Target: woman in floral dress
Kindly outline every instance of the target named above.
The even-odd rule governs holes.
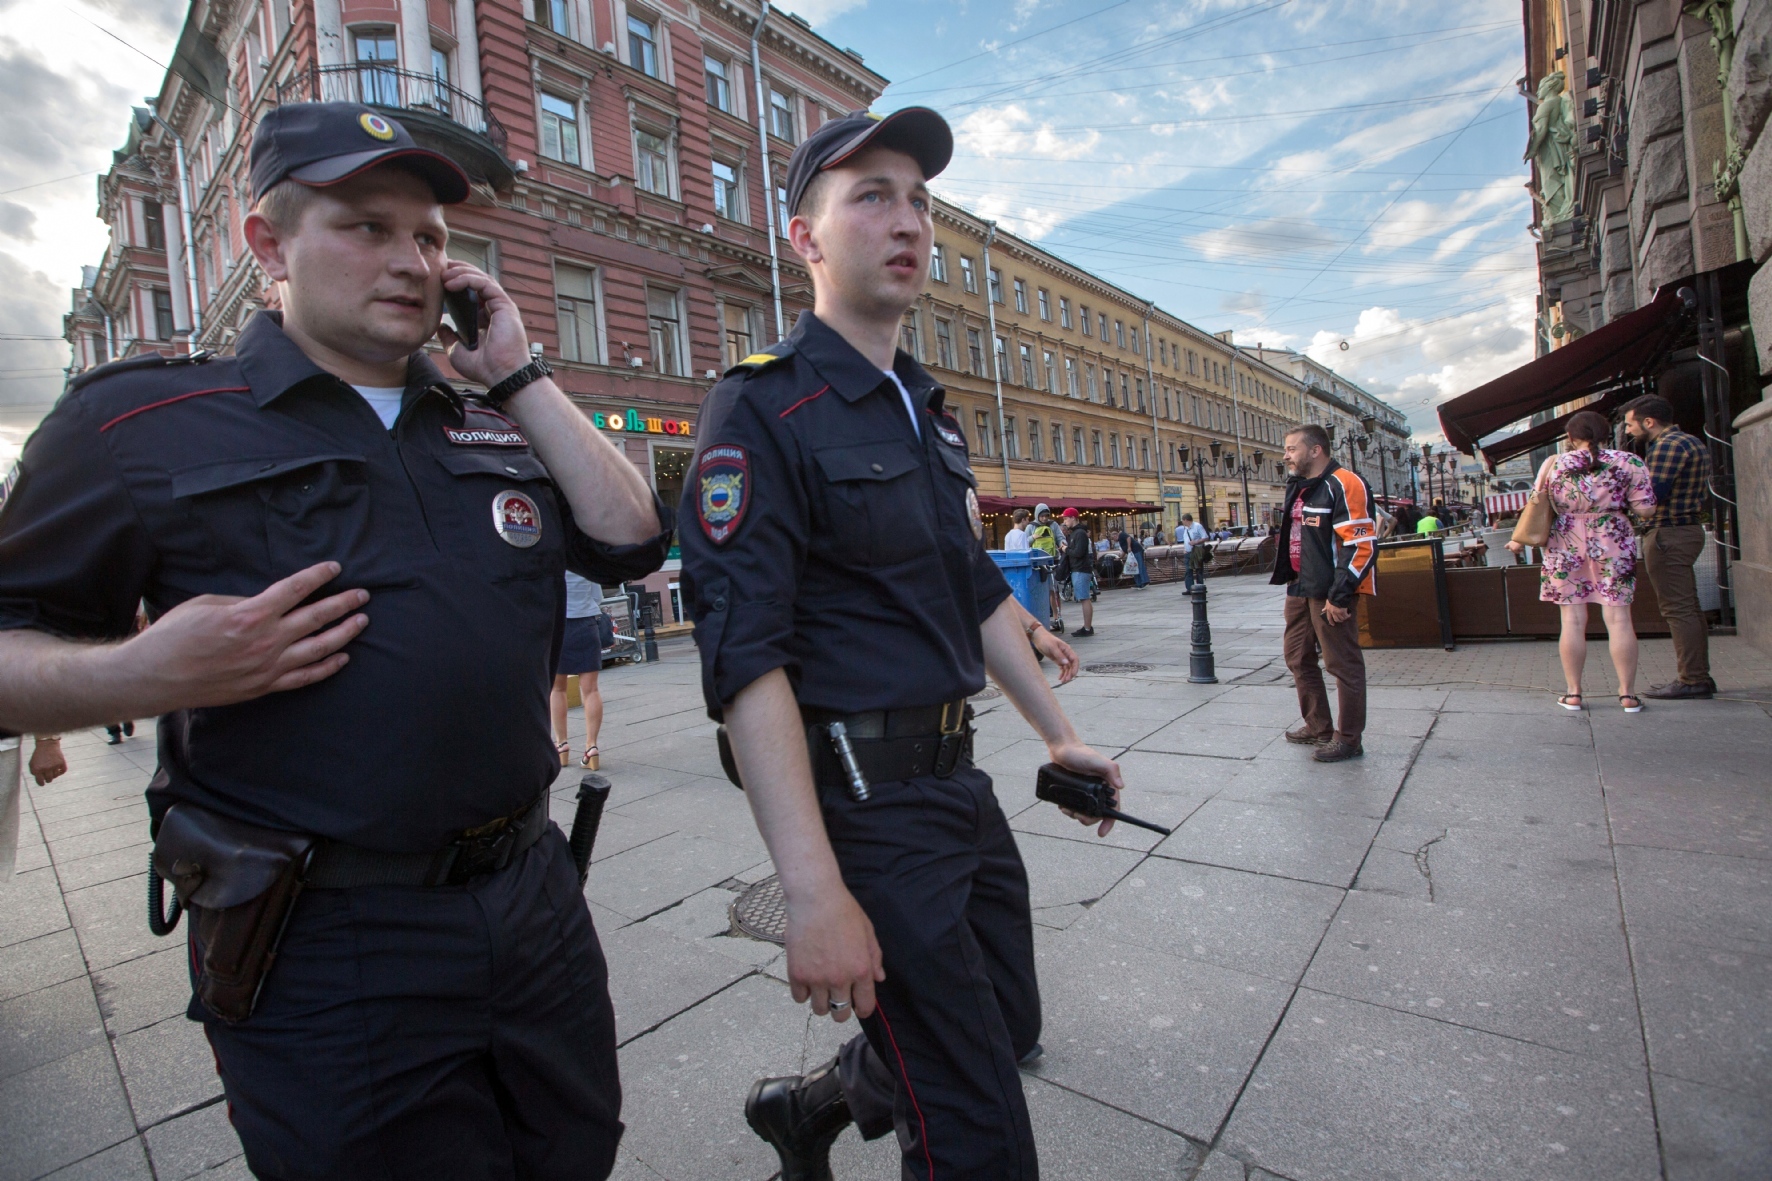
[[[1599,603],[1608,631],[1610,652],[1618,679],[1621,705],[1629,713],[1641,712],[1642,703],[1634,692],[1639,650],[1631,613],[1639,551],[1630,516],[1647,520],[1656,504],[1647,466],[1637,456],[1604,446],[1612,436],[1611,423],[1601,414],[1584,410],[1572,416],[1566,427],[1569,449],[1548,459],[1538,473],[1534,488],[1547,491],[1555,517],[1543,557],[1540,598],[1561,607],[1560,653],[1568,690],[1557,702],[1568,711],[1582,709],[1581,679],[1586,655],[1586,635],[1589,603]],[[1523,547],[1510,541],[1508,548],[1517,554]]]

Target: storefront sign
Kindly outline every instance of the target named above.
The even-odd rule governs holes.
[[[687,438],[693,434],[692,424],[688,421],[642,416],[636,409],[628,408],[624,414],[599,412],[592,415],[592,423],[598,429],[614,433],[642,433],[672,435]]]

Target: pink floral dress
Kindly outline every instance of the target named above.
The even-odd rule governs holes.
[[[1541,470],[1538,486],[1548,488],[1554,519],[1543,559],[1540,599],[1557,604],[1600,603],[1610,605],[1631,605],[1640,550],[1627,510],[1645,516],[1656,504],[1650,476],[1644,461],[1628,452],[1605,449],[1597,461],[1589,450],[1581,448],[1553,456]]]

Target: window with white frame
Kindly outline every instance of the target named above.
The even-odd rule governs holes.
[[[1004,440],[1006,457],[1012,460],[1018,460],[1020,456],[1019,436],[1016,432],[1016,422],[1014,416],[1007,416],[1004,421]]]
[[[975,440],[979,455],[988,458],[993,454],[992,440],[993,435],[990,417],[987,411],[980,410],[975,412]]]
[[[1093,335],[1090,309],[1085,305],[1080,305],[1079,310],[1080,324],[1082,333],[1086,338]]]
[[[1096,376],[1096,367],[1092,364],[1085,364],[1085,371],[1088,398],[1092,402],[1098,401],[1098,394]]]
[[[1075,358],[1066,357],[1064,362],[1066,389],[1068,396],[1074,398],[1079,397],[1079,380],[1077,362]]]
[[[366,104],[394,107],[400,107],[398,67],[398,38],[393,29],[361,29],[353,33],[360,101]]]
[[[979,290],[978,286],[974,260],[966,256],[961,256],[960,261],[961,274],[963,289],[968,293],[976,294]]]
[[[496,277],[496,262],[493,246],[490,241],[460,236],[452,232],[447,242],[446,253],[448,257],[467,263],[491,276]]]
[[[1009,370],[1008,359],[1008,348],[1006,339],[998,335],[995,339],[994,362],[994,376],[1006,380],[1013,381],[1013,377]]]
[[[596,273],[591,269],[558,262],[555,268],[556,306],[561,358],[570,361],[598,363],[602,360],[599,344],[598,303],[596,288]]]
[[[1052,460],[1057,463],[1065,463],[1064,448],[1064,429],[1062,424],[1054,422],[1051,429]]]
[[[665,134],[639,127],[635,127],[635,184],[642,190],[668,197],[672,195],[670,156],[670,140]]]
[[[540,95],[541,117],[541,155],[576,166],[581,166],[578,106],[574,101],[544,92]]]
[[[1073,327],[1072,314],[1070,301],[1065,297],[1060,297],[1059,302],[1060,324],[1062,328],[1069,329]]]
[[[1048,291],[1042,288],[1037,290],[1037,301],[1040,318],[1045,321],[1050,322],[1052,318],[1050,298]]]
[[[975,375],[981,377],[988,376],[984,369],[982,334],[977,328],[967,328],[966,333],[970,371]]]
[[[723,305],[725,361],[728,368],[738,364],[754,353],[753,310],[745,305],[727,302]]]
[[[648,287],[647,302],[650,342],[653,359],[653,367],[658,373],[676,376],[684,376],[684,353],[681,329],[681,293],[671,289]]]
[[[660,74],[656,24],[630,12],[627,19],[629,64],[646,75],[657,78]]]
[[[932,247],[931,255],[930,276],[932,281],[948,283],[948,272],[946,248],[942,245],[937,244]]]
[[[1130,347],[1132,352],[1136,355],[1142,355],[1139,333],[1137,328],[1133,327],[1130,331]]]
[[[797,142],[793,95],[771,88],[769,92],[769,112],[771,133],[789,142]]]
[[[1118,434],[1110,434],[1109,438],[1110,452],[1112,462],[1111,466],[1117,469],[1121,467],[1120,443]]]
[[[570,36],[569,17],[570,5],[569,0],[534,0],[535,22],[563,36]]]
[[[151,292],[154,322],[154,340],[169,341],[173,339],[174,331],[174,321],[171,292],[167,289],[154,288]]]
[[[955,369],[953,330],[951,321],[940,318],[935,318],[935,333],[937,348],[936,362],[939,366],[949,369]]]
[[[1091,431],[1092,455],[1092,466],[1103,466],[1102,434],[1099,430]]]
[[[991,268],[987,277],[989,292],[989,298],[992,302],[1000,304],[1004,303],[1001,272],[996,268]]]
[[[791,216],[788,206],[788,191],[785,184],[778,184],[776,188],[776,223],[777,233],[781,236],[787,236],[787,227]],[[778,168],[774,175],[780,176],[785,175],[785,170]]]
[[[725,113],[734,113],[732,82],[729,65],[725,61],[704,55],[704,63],[707,104]]]
[[[1073,428],[1071,462],[1074,466],[1083,464],[1085,459],[1083,427]]]
[[[1028,459],[1040,462],[1043,458],[1043,438],[1040,424],[1037,420],[1028,419]]]
[[[1104,345],[1108,342],[1109,338],[1108,317],[1106,313],[1098,313],[1099,334],[1100,338]]]
[[[1115,340],[1116,345],[1122,349],[1126,347],[1127,343],[1125,334],[1123,321],[1114,320]]]
[[[1017,312],[1024,314],[1028,312],[1029,308],[1027,296],[1027,287],[1024,280],[1018,278],[1013,280],[1013,284],[1015,299],[1015,305]]]
[[[1044,349],[1042,354],[1044,375],[1044,387],[1047,392],[1055,394],[1059,392],[1057,384],[1057,371],[1055,354]]]
[[[1039,388],[1039,382],[1037,378],[1032,346],[1021,342],[1019,349],[1022,383],[1025,387],[1034,388]]]
[[[906,312],[901,324],[899,347],[913,358],[921,361],[922,356],[918,318],[914,309]]]
[[[744,221],[742,205],[742,188],[739,183],[738,168],[732,163],[715,157],[711,164],[714,209],[719,216],[735,221]]]

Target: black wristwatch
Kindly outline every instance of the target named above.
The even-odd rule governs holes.
[[[519,369],[488,389],[483,398],[491,408],[498,409],[520,390],[536,381],[553,373],[551,366],[542,358],[538,356],[527,365]]]

